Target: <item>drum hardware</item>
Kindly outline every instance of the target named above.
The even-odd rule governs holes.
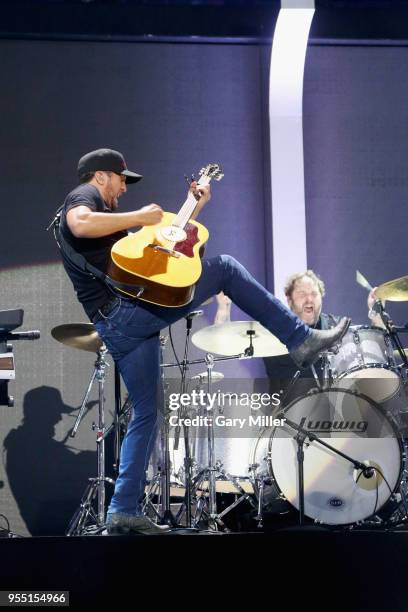
[[[320,389],[322,388],[322,384],[320,381],[315,368],[315,367],[313,363],[310,367],[311,370],[315,381],[318,389]]]
[[[236,478],[223,469],[222,461],[215,461],[214,427],[208,423],[207,433],[208,465],[199,471],[199,473],[190,480],[191,491],[190,500],[193,496],[197,500],[195,516],[191,526],[198,527],[203,518],[210,522],[215,530],[226,528],[222,520],[224,516],[243,501],[247,500],[253,505],[255,505],[249,494],[245,491]],[[221,512],[219,513],[217,509],[216,488],[216,482],[219,477],[231,484],[232,489],[239,497],[231,504]],[[210,393],[212,388],[212,374],[215,361],[229,360],[238,357],[234,356],[216,358],[208,353],[205,358],[207,369],[207,374],[206,378],[207,386],[207,392]],[[187,513],[188,498],[186,494],[185,500],[176,518],[180,520],[185,511]],[[214,409],[206,407],[206,415],[209,421],[214,419]],[[186,487],[188,486],[188,482],[186,478]]]
[[[406,488],[401,484],[407,476],[405,447],[395,421],[370,399],[347,389],[328,389],[295,399],[283,412],[286,422],[284,428],[272,428],[268,438],[263,431],[259,437],[251,457],[255,470],[255,477],[266,482],[265,475],[269,476],[276,485],[277,489],[290,504],[299,510],[301,525],[305,514],[317,522],[332,525],[353,526],[387,509],[391,503],[394,523],[406,515],[406,502],[395,510],[395,498],[401,492],[404,501]],[[329,445],[321,436],[331,436]],[[365,434],[360,426],[367,422]],[[303,471],[303,462],[308,471]],[[263,449],[267,443],[267,452]],[[258,514],[262,514],[262,505]]]
[[[180,520],[183,514],[186,513],[186,527],[192,527],[192,487],[194,460],[191,455],[191,449],[189,427],[183,423],[184,457],[185,500],[176,517],[172,514],[170,506],[170,474],[171,470],[169,429],[168,418],[169,411],[165,405],[161,433],[161,454],[164,465],[158,467],[157,473],[152,479],[145,502],[145,511],[148,507],[155,512],[156,516],[160,516],[161,520],[173,526],[180,526]],[[165,368],[179,367],[181,371],[180,393],[187,393],[187,372],[191,364],[205,363],[204,359],[189,361],[188,356],[190,335],[193,318],[203,315],[203,310],[193,312],[186,316],[186,335],[183,360],[175,364],[171,363],[163,363],[163,354],[165,341],[161,339],[161,373],[163,396],[165,389],[164,374]],[[159,491],[162,509],[161,516],[153,507],[150,498]],[[174,443],[173,449],[177,452],[181,431],[181,425],[176,425]],[[190,406],[181,406],[178,411],[178,417],[179,421],[187,415]]]
[[[169,425],[167,417],[169,410],[165,402],[163,402],[163,417],[160,431],[161,457],[163,464],[158,466],[158,473],[151,483],[146,498],[149,502],[149,507],[153,509],[160,523],[169,525],[172,527],[180,526],[177,521],[171,510],[171,488],[170,473],[171,469],[170,450]],[[160,355],[161,373],[162,397],[165,398],[166,384],[164,376],[163,360],[165,347],[168,337],[164,336],[160,336]],[[153,495],[157,495],[161,503],[161,513],[158,512],[150,501]],[[187,332],[189,325],[191,329],[192,316],[186,318],[187,320]],[[185,378],[185,370],[187,366],[185,353],[183,364],[185,369],[182,372]]]
[[[294,375],[291,380],[289,384],[285,390],[283,395],[281,397],[281,406],[285,406],[286,400],[296,383],[300,376],[301,372],[299,369]]]
[[[90,393],[96,380],[98,391],[98,424],[93,423],[92,427],[96,432],[97,454],[97,478],[90,478],[78,508],[75,512],[69,524],[66,535],[70,536],[102,532],[105,522],[105,484],[114,485],[114,480],[105,476],[105,439],[106,435],[105,422],[105,407],[104,388],[106,376],[105,371],[109,365],[106,360],[108,350],[101,340],[93,324],[82,324],[63,325],[53,328],[51,334],[56,340],[68,346],[87,351],[95,351],[97,356],[92,374],[74,425],[70,433],[70,437],[75,437],[86,410]],[[120,380],[118,373],[115,378],[116,388]],[[96,498],[97,512],[94,511],[93,503]],[[119,390],[115,388],[115,396],[120,397]]]
[[[211,297],[209,298],[202,303],[201,306],[206,306],[213,302],[214,298],[215,297]]]
[[[67,346],[94,353],[97,353],[103,344],[94,325],[91,323],[75,323],[71,324],[66,324],[55,327],[51,330],[51,334],[55,340]]]
[[[381,300],[379,300],[375,303],[378,307],[380,315],[384,325],[388,332],[394,344],[405,367],[408,367],[408,360],[403,348],[402,344],[394,325],[388,314],[385,310]]]
[[[173,527],[181,527],[171,509],[171,472],[170,441],[168,417],[170,413],[168,404],[165,400],[166,392],[168,385],[165,381],[164,372],[164,368],[173,367],[179,367],[182,371],[182,376],[186,377],[182,369],[186,370],[188,366],[188,362],[185,355],[182,363],[166,364],[163,363],[164,351],[168,336],[160,335],[160,342],[161,394],[163,400],[162,419],[161,419],[159,435],[160,439],[159,446],[159,459],[156,471],[150,479],[148,487],[145,493],[142,511],[146,515],[152,512],[157,520],[160,524],[167,524]],[[157,498],[157,504],[153,503],[153,498]]]
[[[405,366],[408,366],[408,361],[398,337],[398,331],[407,331],[405,327],[403,329],[395,327],[389,315],[385,310],[384,305],[385,301],[408,301],[408,276],[404,276],[384,283],[376,289],[377,300],[373,306],[373,310],[379,314],[385,327],[394,343]],[[363,287],[370,291],[374,288],[370,284],[361,273],[357,271],[356,276],[356,281]]]
[[[145,500],[144,507],[146,513],[150,509],[162,522],[166,522],[174,526],[180,526],[180,521],[185,513],[187,527],[195,528],[199,521],[198,516],[204,513],[205,497],[202,487],[206,474],[204,470],[200,471],[201,478],[193,475],[193,470],[196,464],[195,460],[191,455],[191,445],[189,427],[183,423],[184,461],[184,478],[185,492],[184,501],[175,517],[171,512],[170,503],[170,476],[171,472],[169,426],[167,417],[170,412],[166,406],[161,431],[161,454],[164,465],[157,466],[157,472],[151,480]],[[227,357],[215,358],[211,355],[207,355],[205,359],[188,360],[188,356],[190,331],[193,317],[202,314],[202,311],[197,311],[186,317],[186,338],[183,358],[181,362],[173,363],[163,363],[163,342],[161,354],[161,363],[163,395],[165,390],[164,375],[165,369],[176,367],[180,368],[182,373],[181,386],[181,393],[185,393],[187,389],[187,372],[190,366],[205,363],[207,367],[207,371],[192,378],[202,384],[210,379],[214,373],[216,380],[222,380],[223,374],[212,371],[214,362],[242,358],[243,354],[232,355]],[[229,476],[221,470],[221,466],[217,467],[219,475],[233,483],[234,490],[241,493],[241,489],[234,481],[233,477]],[[178,451],[181,426],[177,426],[175,432],[173,451]],[[190,409],[190,406],[183,406],[177,411],[179,420],[185,417]],[[214,510],[216,495],[215,490],[211,482],[210,504]],[[161,503],[161,514],[152,503],[152,498],[157,495]],[[209,514],[214,514],[214,523],[221,525],[222,521],[215,511]],[[193,504],[193,494],[196,506],[194,522],[191,511]],[[210,473],[210,483],[214,474]],[[242,494],[247,495],[243,489]]]
[[[192,521],[191,508],[192,462],[189,434],[190,428],[183,423],[184,444],[185,454],[184,462],[185,478],[185,495],[186,523],[187,527],[192,527]],[[187,392],[187,378],[189,342],[193,318],[201,315],[204,311],[196,311],[186,316],[186,336],[183,361],[181,363],[181,384],[180,389],[181,393]],[[174,449],[178,450],[179,439],[181,430],[181,426],[177,425],[175,432],[174,445]],[[179,420],[186,414],[188,407],[180,407],[178,412]]]
[[[382,284],[376,290],[377,299],[372,308],[376,313],[380,315],[382,321],[397,349],[403,363],[408,367],[408,361],[398,336],[398,332],[407,331],[407,325],[405,328],[395,327],[388,313],[385,310],[385,301],[408,301],[408,276],[404,276]],[[369,291],[373,290],[372,286],[362,274],[357,269],[356,274],[356,280],[358,284]]]
[[[184,476],[183,483],[186,488],[186,492],[184,500],[175,518],[176,524],[179,524],[184,514],[186,514],[187,527],[191,527],[192,524],[196,525],[199,522],[196,520],[197,512],[204,501],[202,492],[195,486],[197,483],[197,475],[193,476],[192,473],[196,465],[195,459],[191,457],[191,445],[189,437],[189,451],[190,459],[188,464],[191,471],[189,502],[187,499],[187,485],[185,473],[186,469],[186,460],[183,461],[184,468],[183,472]],[[161,366],[163,373],[165,369],[183,366],[183,362],[186,369],[193,365],[207,364],[208,356],[205,358],[190,360],[186,358],[180,363],[162,363]],[[238,354],[229,356],[212,358],[213,362],[234,360],[243,358],[244,354]],[[193,500],[192,495],[193,490],[197,494],[196,505],[200,504],[196,510],[194,521],[192,517],[191,510]],[[193,380],[197,380],[201,383],[208,381],[208,369],[207,372],[195,376]],[[178,414],[179,419],[185,416],[191,408],[187,405],[183,410],[183,413],[179,409]],[[217,372],[217,380],[221,380],[224,376]],[[190,514],[187,516],[188,506],[190,502]],[[170,481],[170,460],[168,472]],[[174,443],[173,450],[178,450]],[[187,427],[183,423],[183,429]],[[235,491],[238,489],[234,486]],[[184,443],[185,446],[185,438]]]
[[[254,491],[256,496],[257,502],[257,513],[254,519],[257,523],[257,528],[262,529],[263,527],[263,515],[264,493],[264,488],[270,479],[266,477],[257,478],[256,472],[259,467],[259,463],[249,464],[249,471],[251,475],[251,480],[253,483]]]
[[[184,513],[186,514],[186,523],[188,527],[198,525],[199,519],[204,513],[204,507],[206,499],[201,488],[206,476],[209,476],[209,515],[216,528],[223,522],[217,514],[216,503],[215,473],[232,483],[233,490],[246,496],[248,494],[238,486],[233,477],[222,471],[221,466],[215,468],[214,457],[209,460],[209,466],[193,477],[192,472],[195,463],[191,455],[191,448],[189,436],[189,428],[183,423],[185,456],[184,463],[184,472],[186,492],[185,499],[176,517],[176,522],[179,523]],[[188,360],[188,343],[192,321],[192,316],[187,322],[187,335],[186,339],[184,357],[180,364],[163,363],[161,368],[182,367],[182,377],[181,392],[186,391],[186,373],[190,365],[206,363],[207,369],[206,374],[197,375],[211,386],[214,362],[245,358],[249,348],[254,345],[253,338],[250,337],[248,346],[247,326],[250,332],[253,326],[252,322],[245,322],[244,342],[241,338],[239,344],[242,348],[241,352],[231,351],[223,357],[214,358],[210,353],[203,359]],[[194,345],[204,348],[197,343],[202,344],[204,336],[204,343],[208,343],[208,334],[205,330],[216,327],[217,331],[211,334],[210,344],[212,345],[214,341],[223,344],[226,339],[222,330],[225,324],[206,328],[195,333],[192,338]],[[198,499],[194,520],[191,513],[193,491]],[[178,414],[179,419],[185,416],[190,407],[186,406],[179,409]],[[180,425],[175,433],[174,449],[177,451],[180,432]],[[210,438],[207,442],[209,451],[213,453],[214,443]],[[218,373],[216,378],[221,379]],[[235,332],[238,331],[235,325]],[[224,509],[223,515],[227,512]],[[270,334],[274,340],[278,341]],[[263,330],[268,334],[267,330]]]
[[[208,374],[207,372],[203,372],[197,375],[196,375],[191,378],[192,381],[198,381],[199,385],[201,385],[208,382]],[[224,379],[224,374],[220,372],[213,371],[211,377],[213,382],[218,382]]]
[[[89,520],[94,522],[96,532],[103,529],[105,524],[105,501],[106,497],[105,484],[114,485],[114,480],[106,476],[105,471],[105,408],[104,387],[106,375],[104,370],[110,365],[106,362],[107,348],[103,343],[101,347],[97,352],[97,358],[94,371],[92,375],[75,423],[70,436],[75,437],[85,412],[91,390],[95,381],[97,382],[98,390],[98,423],[91,426],[96,432],[97,454],[97,478],[89,478],[89,484],[86,489],[79,507],[73,516],[66,532],[66,536],[80,535],[90,532],[89,525]],[[97,513],[93,512],[93,500],[96,499]]]
[[[235,356],[238,354],[248,357],[265,357],[289,354],[286,346],[282,343],[270,332],[259,323],[254,321],[234,321],[206,327],[194,333],[192,337],[192,341],[194,345],[203,350],[212,354],[216,354],[226,356]]]
[[[394,357],[400,357],[400,353],[398,349],[394,349],[394,353],[393,351]],[[408,357],[408,348],[404,348],[402,349],[406,357]],[[404,364],[401,364],[397,367],[405,367]]]
[[[343,387],[349,383],[358,391],[372,398],[376,402],[383,403],[395,395],[401,386],[401,379],[396,364],[391,346],[391,335],[383,328],[360,325],[358,326],[351,326],[344,336],[337,352],[331,351],[328,354],[329,368],[331,383]]]
[[[397,301],[408,301],[408,276],[404,276],[384,283],[379,286],[376,290],[376,294],[380,300]]]
[[[362,476],[371,482],[371,479],[375,477],[374,484],[378,491],[378,479],[385,479],[379,466],[371,462],[363,463],[353,458],[331,445],[325,442],[310,431],[306,430],[298,424],[285,417],[287,426],[288,425],[298,433],[293,437],[297,444],[298,480],[299,494],[299,524],[301,527],[304,523],[305,512],[304,509],[304,445],[306,441],[315,442],[321,445],[352,464],[357,471],[356,478],[357,485]],[[360,484],[364,488],[365,483]],[[368,485],[370,491],[372,486]],[[391,488],[389,493],[393,494]]]
[[[125,434],[131,414],[132,408],[132,403],[128,395],[123,404],[120,403],[120,392],[118,396],[119,409],[115,410],[114,419],[110,426],[105,429],[104,439],[108,438],[112,431],[114,432],[115,438],[115,458],[113,467],[117,474],[119,467],[119,459],[121,442]],[[115,392],[117,387],[115,383]],[[121,384],[119,380],[117,384]],[[117,373],[120,377],[119,371]],[[116,368],[115,370],[115,374],[116,376]]]
[[[358,485],[358,490],[363,490],[368,489],[378,493],[378,488],[380,491],[380,497],[371,508],[371,512],[376,512],[377,508],[383,505],[383,499],[384,493],[381,488],[385,485],[394,500],[394,494],[388,482],[388,476],[384,471],[382,463],[371,462],[365,459],[362,463],[363,457],[359,457],[355,460],[351,457],[352,453],[345,453],[340,451],[337,455],[342,458],[353,466],[353,482]],[[360,326],[360,328],[355,330],[353,341],[356,352],[356,370],[365,370],[365,375],[369,369],[379,367],[380,364],[382,369],[387,370],[386,374],[391,378],[395,377],[398,383],[399,373],[395,374],[397,367],[390,359],[384,359],[389,356],[390,344],[390,336],[384,334],[383,330],[378,331],[383,335],[382,342],[388,350],[382,353],[380,346],[377,352],[379,353],[379,364],[367,362],[367,357],[368,351],[364,351],[364,341],[362,342],[359,331],[365,326]],[[345,372],[341,369],[336,373],[335,368],[330,368],[329,360],[342,351],[341,346],[335,347],[329,353],[325,364],[326,372],[324,379],[328,386],[325,385],[325,389],[329,389],[339,376],[350,372]],[[266,479],[255,474],[253,479],[256,483],[258,488],[257,494],[258,502],[258,514],[256,518],[260,527],[262,524],[262,518],[263,490],[266,483]],[[225,353],[225,345],[229,346],[229,342],[222,338],[222,330],[220,330],[219,338],[224,340],[223,347],[219,347],[213,352]],[[255,463],[250,466],[250,470],[256,471],[259,464]],[[307,439],[310,445],[313,441],[306,437],[302,444],[307,446]],[[352,516],[350,523],[356,524],[362,521],[360,519],[354,520]],[[194,342],[195,334],[193,341],[199,348],[204,348],[199,337],[200,343]],[[325,391],[319,383],[317,393]],[[362,517],[363,522],[370,513],[367,511],[366,515]],[[327,445],[327,452],[334,452],[329,450],[331,445]],[[331,379],[331,373],[334,373],[334,380]],[[316,370],[313,374],[316,380]],[[343,393],[353,393],[347,390]],[[390,482],[394,485],[394,482],[390,478]],[[317,440],[312,444],[317,445]],[[205,351],[209,348],[207,344]],[[296,378],[292,383],[296,383]],[[303,454],[308,451],[303,450]],[[334,498],[333,503],[337,503]],[[385,365],[381,364],[385,361]],[[377,374],[378,368],[375,373]]]

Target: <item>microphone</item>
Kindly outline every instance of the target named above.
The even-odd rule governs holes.
[[[203,310],[196,310],[198,311],[193,311],[191,312],[187,315],[185,317],[187,324],[187,330],[191,330],[192,326],[192,322],[193,318],[201,316],[203,314]]]
[[[197,310],[189,313],[185,318],[188,319],[192,319],[196,317],[200,316],[203,314],[203,310]]]
[[[371,467],[367,466],[366,468],[362,470],[363,474],[363,476],[367,479],[368,479],[372,478],[375,474],[375,470]]]
[[[32,330],[34,331],[16,332],[9,332],[6,337],[7,340],[32,340],[39,339],[40,337],[40,331],[38,330]]]

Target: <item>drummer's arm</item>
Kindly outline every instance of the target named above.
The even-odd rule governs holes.
[[[225,323],[230,322],[231,305],[232,303],[229,297],[222,292],[216,295],[217,305],[217,311],[214,320],[214,324],[217,325]]]
[[[374,287],[370,292],[368,296],[367,303],[369,311],[368,316],[371,322],[371,325],[386,329],[382,320],[380,315],[374,311],[373,312],[373,307],[378,298],[375,292],[378,287]]]

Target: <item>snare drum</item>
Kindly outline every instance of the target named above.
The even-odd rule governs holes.
[[[373,474],[368,478],[349,461],[315,441],[306,440],[304,447],[304,489],[305,515],[316,521],[330,525],[347,525],[366,519],[383,509],[399,486],[404,467],[405,459],[403,441],[392,418],[367,398],[348,390],[331,389],[318,391],[299,398],[290,404],[285,411],[285,416],[353,459],[373,468]],[[250,461],[257,466],[257,477],[262,480],[269,476],[283,498],[299,510],[298,473],[296,431],[288,426],[266,429],[257,440]]]
[[[394,357],[390,336],[385,330],[376,327],[360,326],[351,326],[343,338],[337,354],[329,354],[328,360],[331,376],[337,386],[350,388],[369,397],[379,403],[385,402],[397,393],[402,383]]]

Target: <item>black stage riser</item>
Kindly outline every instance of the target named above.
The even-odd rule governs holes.
[[[252,599],[254,607],[260,605],[257,591],[272,604],[285,603],[292,608],[297,602],[314,610],[344,609],[364,611],[381,610],[406,611],[408,607],[406,581],[408,550],[408,532],[352,532],[340,533],[311,528],[302,531],[295,529],[272,534],[180,535],[119,537],[41,538],[4,539],[0,543],[1,573],[0,590],[70,590],[70,608],[88,604],[117,603],[151,601],[156,610],[160,600],[177,602],[184,607],[185,587],[195,590],[197,597],[212,598],[217,590],[217,601],[231,598],[231,604],[239,602],[244,592]]]

